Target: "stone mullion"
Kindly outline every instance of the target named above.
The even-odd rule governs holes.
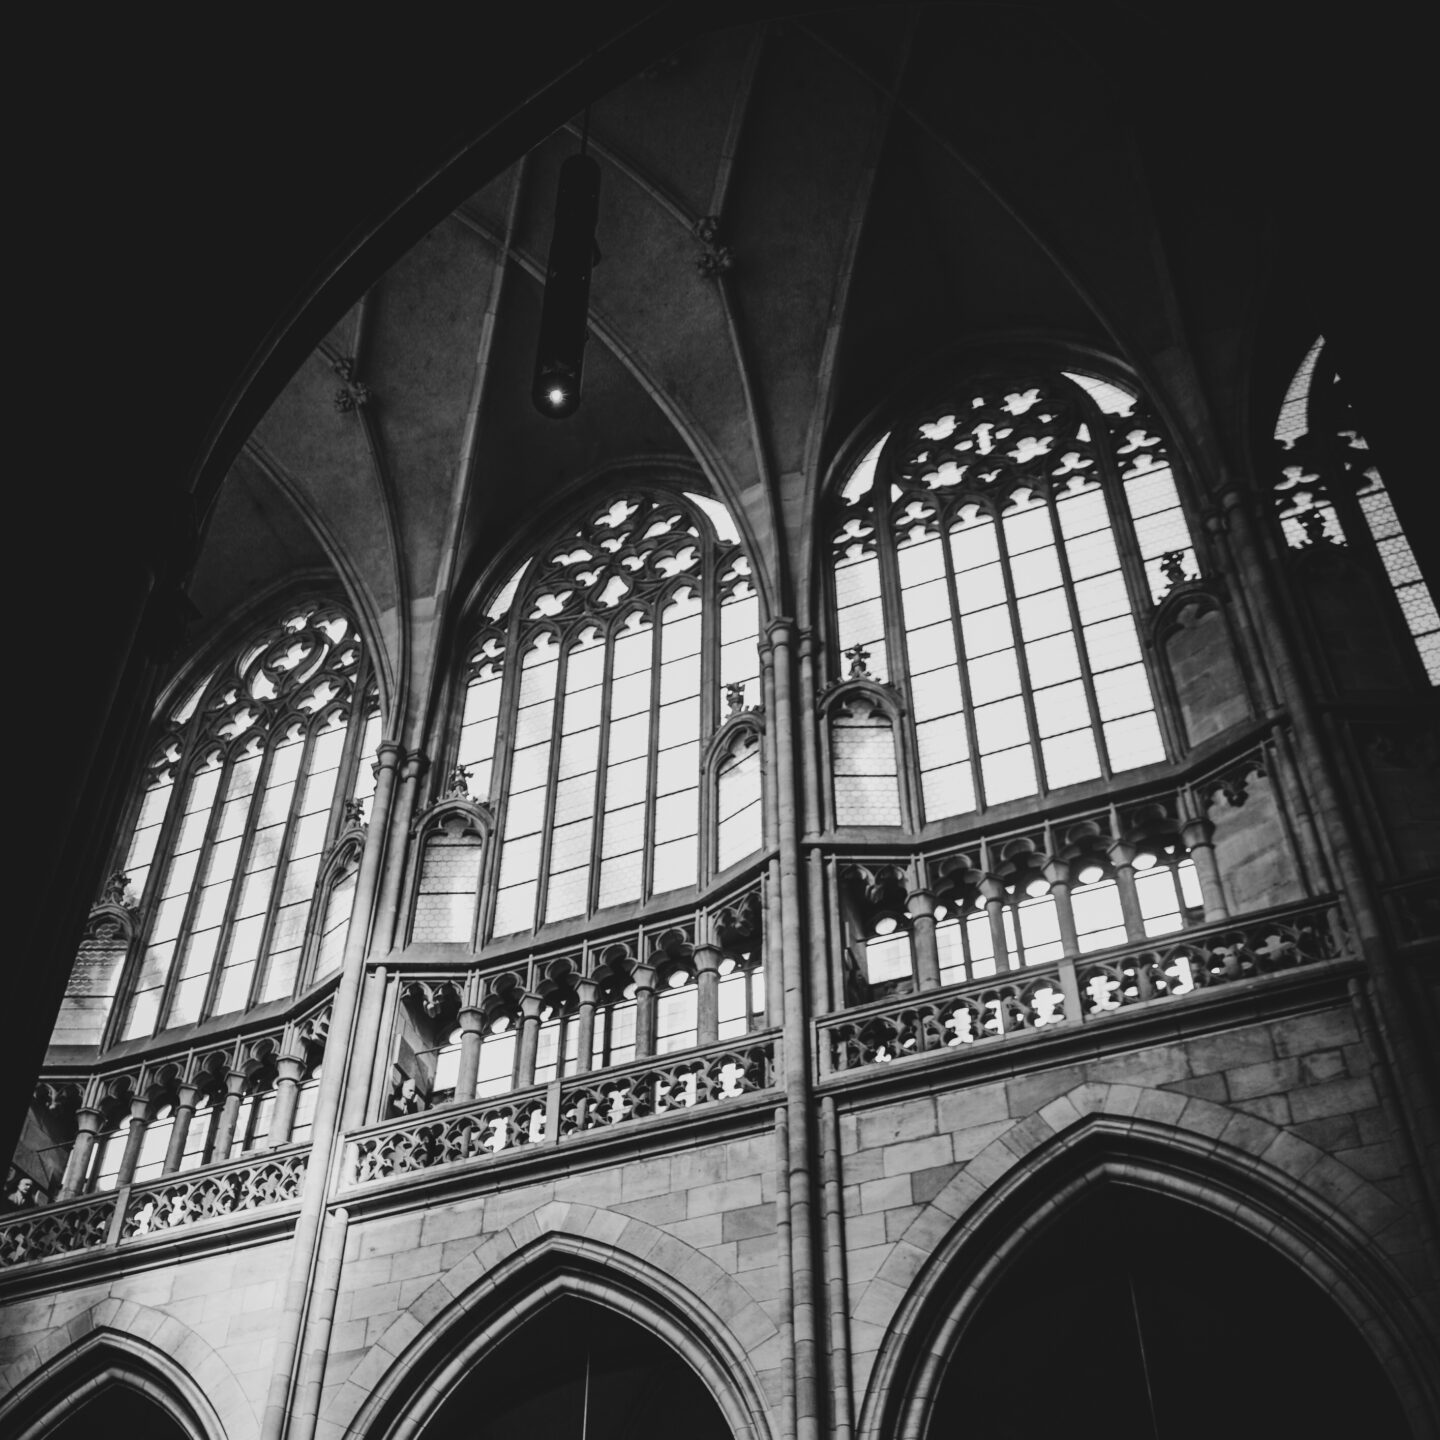
[[[1005,585],[1006,606],[1012,629],[1012,646],[1021,685],[1021,696],[1029,732],[1029,741],[1036,780],[1036,795],[1044,795],[1049,789],[1039,735],[1038,720],[1034,703],[1034,689],[1030,676],[1018,605],[1018,598],[1011,567],[1009,546],[1004,524],[1004,512],[1000,511],[994,519],[998,551]],[[1047,515],[1051,525],[1051,545],[1058,558],[1061,549],[1052,501],[1047,498],[1045,502]],[[1062,585],[1068,584],[1068,575],[1061,560],[1056,563],[1061,565]],[[981,769],[977,750],[975,770]]]
[[[596,758],[594,822],[591,839],[591,860],[588,878],[586,916],[592,915],[599,907],[603,846],[605,830],[605,812],[608,790],[608,771],[610,740],[610,711],[615,653],[616,630],[612,625],[604,635],[605,658],[602,674],[601,716]]]
[[[892,528],[891,503],[880,496],[889,494],[890,479],[880,480],[885,455],[877,465],[877,478],[872,497],[877,565],[880,582],[882,621],[890,679],[905,700],[891,731],[896,750],[897,778],[908,757],[915,770],[909,784],[916,801],[912,814],[905,818],[911,828],[920,828],[924,819],[924,789],[908,652],[908,630],[905,618],[897,548]],[[958,620],[945,525],[938,502],[934,511],[937,534],[946,569],[952,624],[959,647]],[[962,660],[960,666],[965,712],[962,718],[973,743],[967,681]],[[837,676],[845,676],[844,656],[840,656]],[[908,737],[908,744],[899,744],[901,729]],[[957,648],[957,658],[964,650]]]
[[[662,603],[656,602],[651,613],[650,713],[650,720],[645,772],[646,776],[645,819],[642,842],[641,899],[648,900],[653,893],[655,832],[658,802],[655,792],[658,761],[661,696],[661,667]]]
[[[1101,771],[1101,779],[1112,780],[1114,772],[1099,710],[1093,667],[1090,662],[1087,639],[1060,519],[1059,501],[1052,496],[1048,501],[1058,563],[1062,579],[1062,586],[1081,673],[1082,686]],[[1154,679],[1147,664],[1147,676],[1150,681],[1152,704],[1155,696]],[[1108,478],[1102,486],[1102,494],[1106,491],[1110,482]],[[1131,619],[1134,624],[1135,613],[1132,597]],[[1118,533],[1114,528],[1112,514],[1112,534]]]
[[[541,831],[542,841],[537,869],[537,884],[534,923],[531,929],[537,929],[545,923],[556,802],[558,786],[563,723],[568,696],[566,689],[570,656],[576,637],[572,636],[569,643],[562,641],[556,667],[551,737]]]
[[[694,960],[697,989],[697,1019],[696,1044],[707,1045],[718,1041],[719,1011],[719,971],[720,951],[718,946],[708,941],[694,947]]]
[[[360,753],[367,725],[368,685],[370,667],[367,654],[361,650],[346,722],[346,733],[338,766],[325,837],[325,854],[344,828],[345,807],[353,793],[363,757]]]
[[[245,869],[249,859],[263,804],[265,789],[273,763],[274,747],[268,744],[263,750],[241,833],[231,885],[221,923],[215,958],[207,984],[201,1012],[202,1017],[208,1016],[217,994],[241,893],[244,887]],[[256,967],[258,973],[261,954],[257,950]]]
[[[291,851],[298,822],[300,807],[308,784],[316,740],[318,717],[306,728],[299,767],[294,780],[288,813],[279,849],[275,877],[251,983],[247,1008],[257,1004],[268,975],[271,944],[292,859]],[[218,985],[219,966],[212,975],[211,987]],[[213,1000],[213,994],[208,994],[207,1003]]]
[[[217,833],[226,804],[228,789],[238,753],[243,753],[243,742],[237,741],[242,750],[230,749],[222,762],[196,863],[191,889],[182,917],[175,950],[172,955],[157,1014],[156,1034],[166,1028],[183,964],[191,945],[193,923],[198,910]],[[227,932],[223,917],[199,1012],[200,1020],[207,1016]],[[227,917],[234,888],[232,883],[232,894],[227,899]]]
[[[984,809],[984,786],[977,729],[971,690],[958,594],[958,582],[951,547],[951,523],[941,519],[939,535],[950,613],[951,629],[962,696],[963,720],[971,769],[972,792],[976,811]],[[924,787],[920,764],[918,738],[914,736],[914,752],[919,788],[920,810],[924,810]],[[911,702],[907,707],[912,732],[915,724],[913,698],[907,683],[906,693]],[[999,516],[990,514],[990,522],[999,535]],[[908,638],[902,615],[901,623],[902,633]]]

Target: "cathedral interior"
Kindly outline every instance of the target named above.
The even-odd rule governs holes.
[[[98,28],[57,90],[27,275],[66,277],[67,323],[47,331],[49,476],[32,479],[50,570],[29,592],[18,674],[42,676],[43,740],[20,740],[23,924],[0,1207],[0,1433],[37,1440],[111,1432],[207,1440],[802,1438],[1440,1434],[1440,736],[1440,558],[1421,385],[1415,38],[1381,11],[1342,28],[1303,8],[1011,4],[606,6],[464,26],[237,34],[172,66],[144,27]]]

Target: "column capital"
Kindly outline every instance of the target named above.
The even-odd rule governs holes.
[[[182,1081],[176,1085],[176,1107],[193,1110],[197,1104],[200,1092],[200,1086],[194,1081]]]
[[[147,1095],[136,1094],[131,1096],[130,1105],[130,1114],[132,1121],[139,1121],[146,1124],[150,1117],[150,1101]]]
[[[591,976],[583,976],[577,978],[575,982],[575,989],[581,1005],[595,1005],[599,997],[600,985],[598,980]]]
[[[722,953],[721,948],[713,942],[702,942],[693,948],[693,961],[697,974],[717,971]]]
[[[654,965],[647,962],[642,962],[634,967],[632,974],[632,979],[638,991],[653,991],[657,975],[657,969]]]
[[[1107,848],[1106,852],[1112,863],[1117,869],[1131,867],[1138,852],[1138,847],[1122,839],[1118,839],[1111,842]]]
[[[1204,846],[1212,846],[1215,824],[1204,816],[1187,819],[1180,828],[1182,837],[1188,849],[1192,850]]]
[[[93,1134],[98,1133],[105,1119],[104,1112],[98,1108],[90,1106],[83,1106],[77,1112],[77,1130]]]
[[[305,1068],[305,1061],[301,1058],[287,1055],[279,1058],[277,1062],[277,1078],[282,1081],[287,1081],[298,1084],[304,1078]]]
[[[1045,879],[1053,886],[1069,886],[1071,882],[1071,866],[1067,861],[1054,857],[1046,857],[1041,868],[1041,872]]]
[[[395,741],[385,740],[378,745],[372,769],[377,778],[381,770],[395,770],[400,763],[404,754],[403,748]]]
[[[245,1086],[249,1078],[248,1074],[244,1070],[230,1069],[226,1073],[226,1088],[227,1096],[239,1097],[243,1094]]]
[[[482,1033],[486,1013],[480,1007],[473,1005],[464,1005],[459,1010],[457,1016],[461,1030],[467,1034],[478,1034]]]
[[[526,991],[520,996],[522,1019],[526,1020],[539,1018],[541,1011],[545,1004],[544,997],[534,992]]]
[[[997,876],[987,874],[982,877],[978,887],[980,893],[987,902],[1003,902],[1007,897],[1007,891],[1003,882]]]
[[[400,779],[405,782],[416,780],[423,774],[429,763],[428,758],[421,751],[417,750],[409,753],[405,758],[400,768]]]
[[[906,895],[906,910],[912,919],[934,919],[937,906],[937,900],[933,892],[924,887],[919,887]]]

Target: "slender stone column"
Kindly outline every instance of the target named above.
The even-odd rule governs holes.
[[[134,1095],[131,1100],[131,1107],[125,1147],[116,1178],[117,1187],[131,1184],[150,1117],[150,1104],[148,1098]]]
[[[535,1074],[541,1011],[545,1003],[540,995],[526,991],[521,997],[521,1025],[519,1038],[516,1083],[517,1087],[525,1087],[535,1083]]]
[[[1181,828],[1181,834],[1194,863],[1204,906],[1204,920],[1208,922],[1225,920],[1229,915],[1213,844],[1214,825],[1208,818],[1196,817],[1185,820]]]
[[[1003,918],[1006,896],[1004,885],[998,878],[987,874],[981,881],[979,889],[984,901],[990,928],[995,962],[997,972],[1009,971],[1010,967],[1008,947]]]
[[[229,1070],[226,1076],[226,1092],[215,1136],[212,1160],[217,1163],[228,1159],[238,1119],[241,1102],[247,1078],[243,1071]]]
[[[62,1201],[75,1198],[85,1187],[98,1133],[105,1117],[99,1109],[87,1106],[77,1111],[77,1132],[65,1170],[58,1198]]]
[[[456,1101],[469,1101],[475,1099],[483,1030],[484,1014],[478,1007],[467,1005],[460,1009],[458,1017],[462,1033],[455,1096]]]
[[[376,917],[373,949],[378,954],[388,953],[393,947],[399,924],[400,899],[409,848],[409,826],[415,807],[419,781],[428,762],[422,752],[416,751],[406,757],[400,769],[398,788],[390,799],[388,825],[383,821],[379,799],[379,789],[385,766],[387,747],[382,746],[376,772],[377,789],[371,831],[388,830],[388,841],[385,845],[385,862]],[[392,748],[391,764],[400,751],[397,746]],[[366,852],[376,840],[367,835]],[[357,911],[359,884],[357,880]]]
[[[719,965],[721,954],[719,947],[708,942],[695,947],[694,958],[697,986],[697,1043],[703,1045],[718,1041],[719,1013]]]
[[[907,896],[907,911],[911,917],[917,980],[920,990],[938,989],[941,983],[939,950],[936,935],[935,898],[929,891],[920,889]]]
[[[655,989],[656,971],[654,966],[647,964],[636,965],[632,978],[636,988],[636,1033],[635,1046],[636,1058],[654,1056],[656,1039],[656,1006]]]
[[[1067,1020],[1078,1022],[1084,1017],[1075,962],[1079,954],[1079,943],[1070,896],[1071,887],[1070,867],[1066,862],[1048,857],[1042,868],[1042,873],[1051,886],[1062,945],[1062,956],[1058,968]]]
[[[1145,940],[1144,924],[1135,883],[1135,875],[1133,863],[1137,850],[1135,846],[1123,840],[1115,840],[1108,848],[1108,854],[1115,871],[1117,890],[1128,941],[1136,942]]]
[[[199,1086],[192,1082],[182,1082],[177,1087],[177,1100],[167,1152],[162,1168],[162,1174],[167,1176],[176,1173],[182,1166],[189,1131],[195,1112],[199,1095]]]
[[[305,1071],[304,1059],[289,1055],[280,1058],[277,1063],[276,1102],[268,1139],[271,1148],[289,1144],[293,1132],[299,1096],[299,1087]]]
[[[576,981],[576,989],[579,1000],[577,1016],[577,1040],[576,1073],[588,1073],[593,1067],[594,1037],[596,1010],[599,992],[599,983],[593,977],[582,977]]]

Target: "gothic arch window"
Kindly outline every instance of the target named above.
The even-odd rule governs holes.
[[[493,598],[467,651],[456,760],[469,774],[469,794],[496,814],[498,853],[488,931],[496,938],[522,935],[549,924],[695,887],[710,878],[700,825],[717,798],[701,799],[708,743],[722,724],[721,697],[738,707],[758,701],[758,602],[737,531],[723,505],[705,496],[636,488],[616,493],[528,560]],[[759,849],[758,747],[742,749],[719,768],[722,867]]]
[[[344,944],[354,892],[353,867],[326,863],[337,838],[362,823],[374,784],[367,761],[379,743],[380,717],[367,659],[354,620],[334,602],[314,601],[288,606],[272,623],[254,631],[165,714],[117,858],[117,888],[139,913],[113,1039],[128,1041],[290,996],[303,979],[307,946],[316,979],[334,972]]]
[[[1275,508],[1286,544],[1294,550],[1339,543],[1377,557],[1430,683],[1440,685],[1440,616],[1366,440],[1358,429],[1339,374],[1323,336],[1310,346],[1291,380],[1273,432],[1280,474],[1274,485]]]
[[[1122,384],[1077,373],[994,372],[964,381],[899,424],[870,450],[842,486],[830,528],[834,656],[906,694],[924,820],[976,812],[1166,759],[1167,747],[1143,626],[1166,591],[1197,570],[1166,439],[1142,400]]]

